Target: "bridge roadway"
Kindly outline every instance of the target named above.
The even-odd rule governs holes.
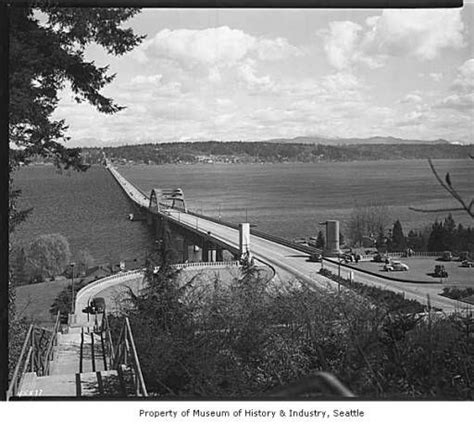
[[[273,266],[282,281],[297,278],[313,288],[319,288],[337,290],[338,286],[335,282],[319,274],[321,263],[308,262],[308,254],[293,248],[251,234],[250,239],[250,250],[255,258]],[[216,242],[229,246],[235,250],[239,250],[239,231],[226,225],[215,222],[181,211],[168,209],[160,214],[175,222],[192,230],[201,233]],[[369,276],[359,272],[358,281],[404,294],[406,298],[416,300],[423,304],[427,304],[427,294],[430,295],[431,305],[442,309],[447,312],[459,311],[463,306],[458,302],[438,295],[438,289],[422,285],[405,283],[398,283]],[[140,206],[149,209],[149,198],[120,174],[116,169],[108,164],[108,168],[130,199]]]

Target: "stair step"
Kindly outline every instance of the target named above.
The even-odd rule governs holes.
[[[110,371],[92,372],[72,374],[37,377],[29,377],[27,384],[23,382],[18,397],[46,397],[50,396],[59,397],[123,397],[119,377],[116,370],[110,370]]]
[[[76,374],[66,374],[64,375],[59,375],[38,377],[26,387],[22,387],[18,395],[19,397],[26,396],[40,397],[47,396],[76,396]]]
[[[132,394],[129,372],[125,369],[119,371],[113,370],[106,371],[105,356],[102,344],[101,336],[92,332],[93,327],[68,327],[68,333],[58,333],[57,344],[54,349],[53,359],[50,363],[50,375],[44,376],[38,376],[34,373],[26,373],[21,381],[18,396],[39,397],[43,396],[86,397],[100,396],[105,397],[126,397],[127,393]]]
[[[34,396],[36,395],[35,390],[35,386],[37,378],[37,374],[34,372],[27,372],[29,373],[25,373],[19,385],[18,395],[21,396]]]

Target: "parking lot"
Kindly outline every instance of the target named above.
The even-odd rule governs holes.
[[[385,276],[388,275],[393,278],[415,280],[432,283],[440,283],[444,286],[474,287],[474,268],[469,268],[461,267],[461,262],[457,261],[440,261],[433,257],[412,257],[408,258],[393,258],[394,261],[399,261],[409,266],[409,271],[394,271],[388,272],[383,270],[384,263],[368,262],[360,262],[356,267],[369,271],[378,273]],[[434,271],[435,265],[444,265],[449,277],[445,278],[434,277],[431,275]]]

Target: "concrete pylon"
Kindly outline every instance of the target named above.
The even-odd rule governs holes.
[[[240,224],[239,225],[239,246],[240,254],[241,258],[245,258],[245,257],[249,259],[250,255],[250,224],[248,223],[242,223]]]
[[[323,252],[324,256],[338,256],[341,252],[339,244],[339,220],[328,220],[328,221],[320,223],[320,225],[326,225],[326,242],[325,247]]]

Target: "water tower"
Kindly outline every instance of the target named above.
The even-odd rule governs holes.
[[[320,223],[320,225],[326,225],[326,242],[325,247],[323,252],[324,256],[338,256],[341,252],[339,245],[339,220],[330,220]]]

